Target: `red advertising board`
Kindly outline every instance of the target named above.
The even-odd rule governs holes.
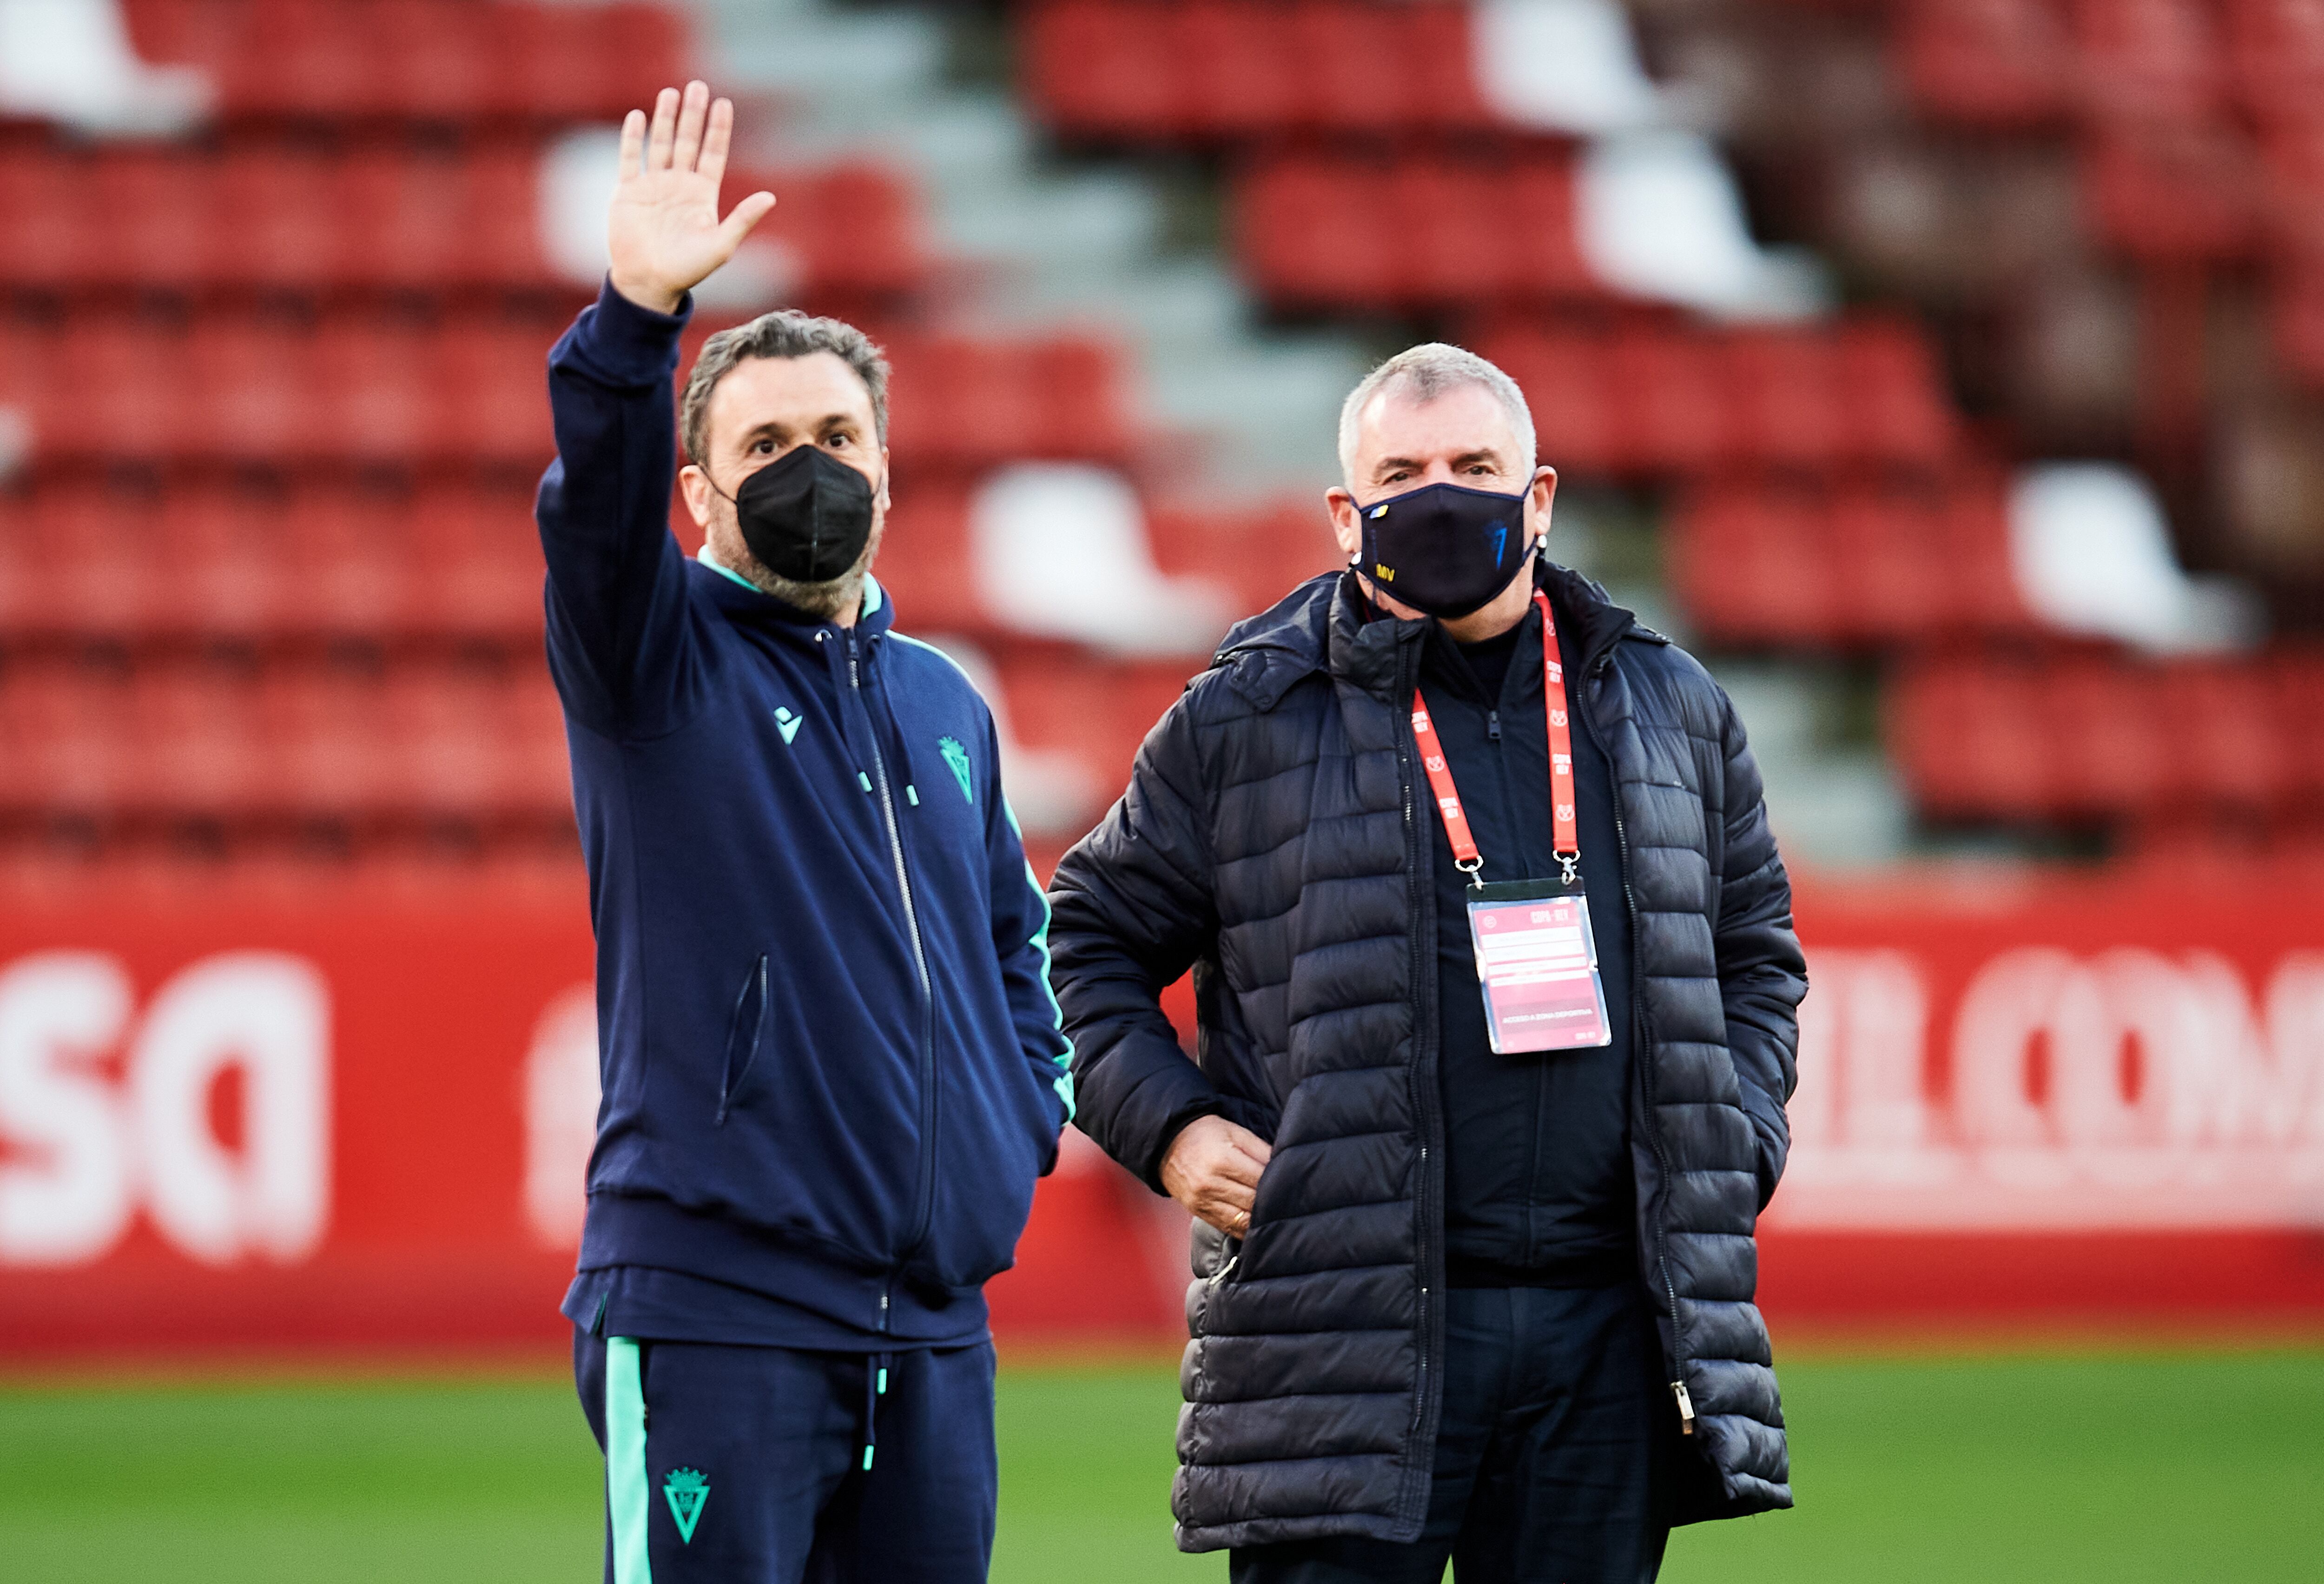
[[[578,876],[568,888],[341,889],[307,899],[227,892],[177,900],[92,890],[0,909],[0,1344],[13,1357],[297,1349],[554,1348],[564,1333],[554,1306],[569,1274],[595,1088],[588,931]],[[1804,888],[1799,912],[1812,965],[1789,1174],[1763,1224],[1763,1298],[1779,1323],[2324,1321],[2324,906],[2296,888],[2201,889],[2158,877],[2073,882],[2002,876]],[[1003,1340],[1164,1341],[1177,1333],[1185,1223],[1075,1135],[992,1301]]]

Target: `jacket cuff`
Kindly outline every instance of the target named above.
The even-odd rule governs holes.
[[[636,304],[616,291],[608,277],[602,284],[596,302],[577,325],[574,350],[610,384],[647,386],[672,377],[678,360],[680,338],[695,308],[690,292],[681,298],[677,312],[666,315]]]
[[[1168,1193],[1160,1178],[1161,1168],[1180,1133],[1194,1121],[1203,1116],[1224,1115],[1224,1106],[1216,1098],[1204,1098],[1184,1103],[1167,1117],[1158,1135],[1158,1143],[1142,1175],[1148,1185],[1157,1193]]]

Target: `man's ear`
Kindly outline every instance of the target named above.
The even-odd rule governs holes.
[[[883,512],[890,508],[890,488],[891,474],[889,449],[883,444],[880,451],[882,466],[877,506]]]
[[[1552,510],[1558,477],[1554,468],[1544,466],[1537,468],[1529,487],[1526,512],[1528,526],[1535,530],[1534,537],[1536,547],[1546,539],[1551,530]]]
[[[1357,505],[1351,492],[1342,487],[1334,486],[1327,490],[1325,498],[1336,541],[1346,560],[1352,562],[1360,551],[1361,543],[1361,527]]]
[[[681,468],[678,476],[680,489],[689,514],[696,526],[706,530],[710,522],[710,503],[713,492],[707,477],[698,467],[689,464]]]

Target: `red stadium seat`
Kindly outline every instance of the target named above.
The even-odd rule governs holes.
[[[139,665],[133,680],[126,745],[134,768],[124,801],[130,811],[163,817],[198,817],[217,820],[246,817],[271,791],[253,679],[244,672],[196,662]]]
[[[1209,0],[1176,5],[1148,0],[1056,0],[1032,8],[1022,24],[1025,93],[1047,125],[1070,136],[1124,142],[1212,142],[1267,139],[1297,132],[1367,134],[1480,132],[1496,125],[1472,79],[1467,6],[1436,0],[1383,5],[1366,0],[1304,0],[1265,5]]]
[[[298,594],[300,628],[324,634],[384,639],[432,625],[422,618],[429,598],[409,547],[409,501],[398,492],[333,485],[301,491],[294,503],[287,502],[283,550]]]
[[[1627,429],[1625,447],[1637,468],[1645,471],[1693,473],[1721,464],[1736,455],[1735,405],[1720,382],[1707,338],[1678,329],[1638,326],[1617,335],[1609,347],[1608,384],[1610,400]]]
[[[528,490],[476,488],[456,484],[427,486],[403,507],[416,597],[410,624],[425,630],[488,635],[530,642],[542,630],[544,570]]]
[[[1167,576],[1190,575],[1215,579],[1233,590],[1236,614],[1248,616],[1269,608],[1303,582],[1345,564],[1333,539],[1328,516],[1320,500],[1294,498],[1247,510],[1202,509],[1186,505],[1157,506],[1148,514],[1147,534],[1157,569]]]
[[[617,117],[628,108],[645,105],[657,87],[680,80],[682,26],[674,8],[643,5],[543,5],[508,0],[125,0],[126,15],[140,55],[150,61],[200,65],[218,86],[221,113],[230,122],[250,119],[468,121],[515,118],[540,121]]]
[[[384,716],[385,688],[378,673],[346,666],[281,666],[267,667],[259,680],[258,702],[262,728],[265,735],[273,800],[280,806],[306,814],[346,817],[376,811],[390,801],[392,773],[402,746],[390,733]]]
[[[148,625],[157,629],[207,637],[254,640],[290,631],[314,630],[318,624],[300,585],[291,551],[300,531],[301,510],[279,491],[258,491],[209,483],[171,486],[159,507],[160,556],[167,595]]]
[[[46,635],[81,635],[116,638],[136,635],[150,626],[170,600],[163,527],[150,493],[81,479],[61,479],[44,484],[26,504],[23,526],[41,607],[25,613],[23,632]]]
[[[2097,820],[2150,809],[2166,793],[2189,790],[2170,785],[2173,762],[2184,756],[2169,753],[2152,727],[2160,699],[2141,706],[2141,689],[2153,689],[2153,678],[2139,676],[2111,654],[2058,656],[2043,671],[2047,723],[2057,764],[2057,785],[2051,801],[2052,812],[2071,820]]]
[[[9,217],[7,225],[0,227],[0,281],[48,289],[87,278],[98,268],[105,250],[84,220],[88,206],[80,200],[86,177],[85,162],[34,158],[12,153],[0,156],[0,212]]]
[[[1024,81],[1027,94],[1053,127],[1069,135],[1126,138],[1153,137],[1180,131],[1179,54],[1173,14],[1159,5],[1123,5],[1110,0],[1060,0],[1031,9],[1023,24]]]
[[[2052,736],[2043,706],[2038,664],[1938,659],[1912,666],[1889,695],[1889,741],[1907,785],[1922,811],[1944,820],[2035,821],[2053,814],[2057,804]]]
[[[1743,644],[1827,644],[1836,641],[1842,625],[1823,502],[1810,489],[1766,487],[1713,488],[1702,494],[1674,517],[1670,572],[1674,587],[1699,627],[1721,640]]]
[[[1237,230],[1249,273],[1262,294],[1287,307],[1367,310],[1482,307],[1526,302],[1604,300],[1609,295],[1583,264],[1575,231],[1572,160],[1561,150],[1459,156],[1410,154],[1386,161],[1363,156],[1297,154],[1268,161],[1251,169],[1236,185]]]
[[[1183,97],[1170,110],[1177,130],[1200,137],[1237,139],[1263,136],[1297,123],[1305,107],[1298,85],[1299,67],[1281,11],[1237,0],[1189,0],[1172,11],[1173,58],[1184,64]]]
[[[1867,314],[1849,317],[1840,327],[1836,352],[1846,454],[1855,461],[1923,467],[1936,467],[1953,456],[1960,445],[1959,424],[1932,344],[1920,325],[1907,320]]]
[[[1896,32],[1904,79],[1921,108],[1935,117],[1965,125],[2010,130],[2038,127],[2066,116],[2073,99],[2072,53],[2064,30],[2048,0],[1911,0]]]
[[[1388,252],[1373,226],[1367,190],[1375,173],[1354,162],[1292,159],[1264,162],[1240,179],[1235,186],[1233,229],[1245,275],[1262,295],[1286,309],[1357,310],[1394,301],[1397,287]]]
[[[895,602],[900,624],[916,632],[958,632],[982,636],[994,625],[979,605],[966,519],[967,496],[958,486],[908,477],[895,487],[874,574]]]
[[[2324,651],[2313,648],[2282,650],[2271,656],[2261,684],[2271,713],[2276,743],[2282,755],[2286,800],[2294,809],[2311,818],[2324,812],[2324,733],[2316,724],[2324,720]]]
[[[234,315],[199,318],[194,324],[186,352],[190,396],[185,447],[191,451],[241,459],[303,459],[337,449],[337,438],[319,425],[312,382],[314,337],[298,326],[280,320]]]
[[[2224,10],[2229,69],[2237,99],[2248,114],[2265,124],[2315,125],[2324,115],[2324,5],[2318,0],[2226,0]]]
[[[431,338],[433,369],[428,394],[434,405],[440,446],[460,454],[533,468],[544,467],[555,452],[546,398],[546,357],[557,332],[532,321],[492,319],[455,321]]]
[[[1834,339],[1819,332],[1766,329],[1738,330],[1726,338],[1710,368],[1717,388],[1725,394],[1729,431],[1736,454],[1760,465],[1806,469],[1825,468],[1841,458],[1849,437],[1844,387]]]
[[[2324,256],[2277,264],[2271,284],[2270,328],[2276,355],[2289,375],[2310,389],[2324,389]]]
[[[61,662],[18,660],[0,671],[0,742],[5,742],[7,764],[0,773],[0,787],[19,812],[51,817],[69,815],[99,820],[119,810],[128,799],[136,777],[128,727],[130,707],[129,679],[124,670]]]
[[[421,325],[402,320],[347,317],[329,320],[320,328],[310,355],[309,400],[314,403],[316,427],[339,453],[364,461],[392,461],[460,451],[462,438],[448,392],[436,382],[435,340]]]
[[[1536,428],[1539,459],[1574,478],[1607,477],[1630,473],[1636,465],[1628,430],[1611,398],[1606,338],[1582,331],[1517,326],[1489,332],[1477,342],[1477,349],[1511,375],[1526,394]]]
[[[2162,121],[2124,124],[2095,136],[2085,156],[2083,182],[2100,232],[2111,245],[2143,260],[2169,262],[2224,260],[2246,256],[2259,240],[2264,210],[2263,177],[2257,156],[2240,133],[2221,125]]]
[[[217,205],[209,258],[213,279],[230,259],[235,264],[236,285],[292,288],[339,279],[341,199],[337,162],[312,149],[262,145],[219,163],[215,170]]]
[[[2137,124],[2204,121],[2221,108],[2227,78],[2205,0],[2075,0],[2070,10],[2075,42],[2080,51],[2084,103],[2099,115]]]
[[[2169,768],[2165,790],[2232,810],[2262,813],[2279,805],[2292,790],[2293,768],[2278,729],[2266,674],[2248,662],[2197,659],[2168,666],[2152,697],[2139,700],[2135,718],[2144,727],[2158,717],[2182,724],[2162,758]]]

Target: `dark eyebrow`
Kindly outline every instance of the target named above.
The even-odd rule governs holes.
[[[836,425],[845,425],[855,430],[862,427],[861,419],[844,411],[827,414],[813,421],[811,432],[821,434],[827,433]],[[746,447],[763,436],[779,438],[788,431],[788,426],[778,421],[767,421],[753,427],[742,435],[742,443]]]
[[[1471,464],[1482,462],[1499,469],[1505,466],[1499,452],[1491,448],[1480,448],[1456,456],[1452,464],[1456,469]],[[1424,470],[1424,464],[1412,459],[1392,457],[1382,459],[1376,467],[1374,475],[1376,478],[1400,468],[1416,472]]]

